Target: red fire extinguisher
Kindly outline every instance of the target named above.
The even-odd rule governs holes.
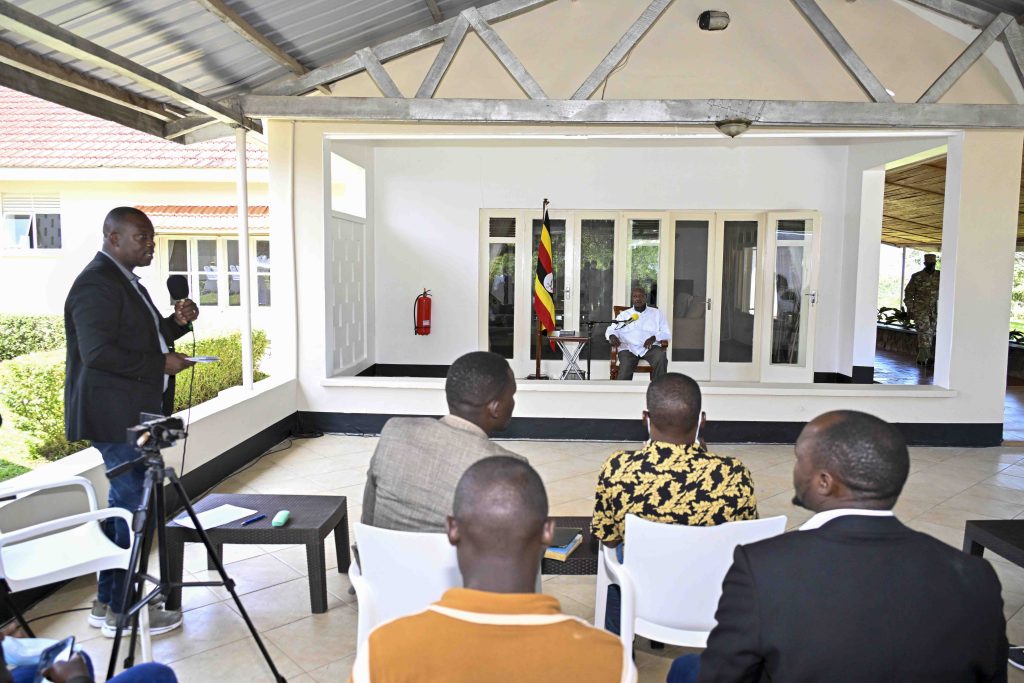
[[[429,290],[424,289],[423,293],[417,296],[414,303],[414,331],[416,335],[429,335],[431,330],[431,296]]]

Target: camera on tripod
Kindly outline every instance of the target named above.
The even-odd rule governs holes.
[[[177,441],[187,435],[181,418],[175,417],[167,417],[157,414],[141,413],[139,418],[143,421],[137,425],[127,428],[127,443],[145,451],[153,452],[173,446]]]

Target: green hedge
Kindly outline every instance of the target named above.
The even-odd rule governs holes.
[[[25,434],[30,456],[55,461],[88,446],[88,442],[68,443],[64,437],[63,394],[65,349],[25,355],[0,363],[0,400],[5,420],[10,419],[11,426]],[[240,333],[197,340],[195,355],[212,355],[221,357],[220,363],[198,364],[194,370],[179,374],[175,403],[175,412],[187,407],[190,375],[194,374],[193,405],[212,399],[222,390],[241,384],[241,364]],[[254,366],[258,367],[268,348],[268,340],[264,331],[256,330],[253,334]],[[177,349],[191,355],[191,344],[181,339]],[[254,378],[263,380],[267,375],[257,371]]]
[[[197,340],[194,356],[215,356],[220,358],[220,362],[196,364],[192,370],[179,374],[176,379],[176,386],[174,410],[177,412],[188,408],[190,381],[192,385],[192,405],[196,405],[216,397],[219,392],[242,383],[242,373],[240,333]],[[267,377],[265,373],[259,372],[258,368],[268,348],[269,344],[265,331],[253,330],[253,341],[254,380],[258,381]],[[176,350],[193,356],[192,344],[183,337],[176,345]]]
[[[22,355],[65,347],[65,339],[63,317],[52,315],[22,315],[0,314],[0,362]]]
[[[56,460],[89,446],[88,441],[69,443],[64,436],[63,395],[65,350],[56,350],[23,355],[0,364],[0,401],[4,406],[5,420],[10,419],[14,427],[25,435],[30,456],[49,460]]]

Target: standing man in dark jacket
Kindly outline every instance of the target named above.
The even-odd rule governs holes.
[[[173,341],[185,334],[198,316],[197,304],[187,299],[175,303],[174,314],[163,318],[133,269],[151,264],[155,248],[153,224],[141,210],[123,206],[110,211],[103,224],[103,247],[73,283],[65,304],[65,326],[67,345],[65,392],[66,437],[71,441],[88,438],[101,453],[107,470],[136,458],[138,454],[126,441],[126,428],[139,423],[141,411],[169,415],[173,409],[174,375],[192,365],[183,354],[173,352]],[[117,614],[125,610],[122,601],[126,572],[113,570],[100,573],[97,598],[88,621],[92,626],[101,627],[105,636],[114,637]],[[109,505],[133,511],[141,504],[144,468],[137,467],[110,481]],[[159,634],[180,626],[182,613],[153,609],[150,614],[151,633]],[[126,548],[130,535],[128,527],[120,522],[105,529],[112,540]]]

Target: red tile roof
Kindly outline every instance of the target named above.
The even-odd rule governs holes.
[[[233,138],[218,139],[187,146],[168,141],[13,90],[0,87],[0,168],[189,168],[222,169],[235,167],[235,144]],[[266,149],[251,142],[247,147],[247,163],[250,168],[266,168],[268,164]]]
[[[136,207],[148,215],[158,232],[238,232],[237,206],[162,205],[156,206],[140,205]],[[266,233],[270,231],[269,207],[264,205],[249,206],[249,230],[259,233]]]

